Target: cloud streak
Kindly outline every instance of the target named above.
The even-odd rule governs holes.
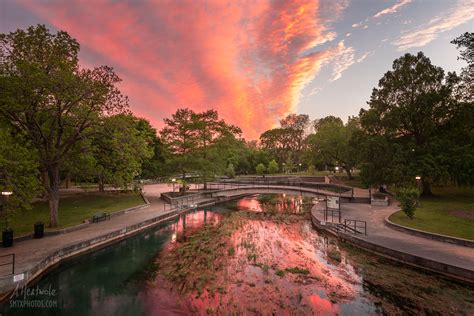
[[[422,47],[429,43],[438,37],[439,34],[453,29],[456,27],[474,19],[474,0],[462,0],[453,8],[445,13],[446,14],[439,15],[432,19],[427,23],[413,30],[406,31],[396,40],[392,44],[396,46],[398,51],[404,51],[411,48],[418,47]]]
[[[255,138],[263,131],[271,127],[282,116],[294,111],[299,101],[301,90],[315,75],[326,61],[339,52],[334,47],[318,51],[318,45],[334,40],[336,34],[328,29],[326,20],[319,13],[321,9],[318,1],[251,1],[227,2],[216,0],[203,3],[192,1],[168,1],[122,2],[101,0],[95,1],[93,6],[85,1],[52,1],[44,2],[23,0],[24,7],[57,28],[66,30],[82,44],[83,50],[81,59],[86,65],[108,64],[115,67],[124,81],[121,85],[122,91],[130,97],[133,111],[138,115],[148,118],[159,129],[162,125],[162,120],[180,107],[189,107],[199,111],[214,107],[226,120],[242,127],[246,137]],[[333,7],[335,11],[343,10],[346,6],[339,3]]]
[[[379,18],[385,15],[390,14],[396,13],[398,10],[404,6],[405,6],[412,2],[412,0],[399,0],[397,3],[392,6],[381,11],[374,15],[374,18]]]

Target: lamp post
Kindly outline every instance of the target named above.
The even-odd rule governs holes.
[[[284,173],[286,173],[286,170],[285,165],[287,164],[283,163],[282,162],[283,172]]]
[[[417,183],[417,187],[419,195],[421,194],[421,178],[422,180],[421,176],[416,176],[415,178]]]
[[[339,168],[337,165],[335,168],[335,172],[338,173],[339,169]]]
[[[172,179],[171,179],[173,186],[173,194],[175,191],[175,187],[176,179],[174,178]]]
[[[300,162],[298,165],[298,172],[301,172],[301,168],[302,164]]]
[[[14,193],[10,191],[3,191],[2,190],[1,195],[4,196],[6,201],[5,206],[5,229],[8,229],[8,202],[9,196],[10,196]]]

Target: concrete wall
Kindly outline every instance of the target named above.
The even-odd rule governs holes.
[[[356,236],[341,232],[337,233],[329,229],[329,226],[321,225],[320,221],[315,216],[311,215],[313,226],[341,239],[355,246],[388,258],[410,265],[439,273],[458,280],[466,281],[470,283],[474,282],[474,271],[450,265],[414,255],[406,253],[369,242],[365,240],[356,237]]]

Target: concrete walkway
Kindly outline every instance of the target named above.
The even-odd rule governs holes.
[[[15,253],[16,260],[15,269],[16,274],[30,269],[50,254],[55,251],[77,243],[115,231],[134,224],[140,223],[158,216],[164,214],[164,202],[159,198],[161,192],[169,191],[168,185],[164,184],[153,185],[145,186],[144,193],[150,203],[149,207],[133,211],[114,217],[108,220],[92,224],[83,229],[59,235],[50,236],[40,239],[30,239],[14,243],[13,247],[7,248],[0,248],[0,256]],[[11,267],[7,266],[3,269],[11,269]],[[169,212],[169,207],[166,211]]]
[[[367,221],[367,237],[358,233],[356,237],[362,239],[371,243],[396,250],[402,252],[436,261],[470,270],[474,270],[474,249],[416,236],[391,229],[384,224],[384,218],[399,210],[398,203],[393,201],[389,206],[373,206],[368,204],[350,203],[341,203],[341,215],[342,219],[351,219]],[[319,220],[323,220],[325,205],[323,202],[315,205],[312,210],[312,214]]]

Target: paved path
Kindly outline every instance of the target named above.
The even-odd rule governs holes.
[[[375,244],[383,246],[414,255],[460,267],[470,270],[474,270],[474,249],[416,236],[391,229],[384,224],[384,218],[390,215],[399,209],[397,201],[393,202],[388,207],[378,206],[372,206],[368,204],[350,203],[345,203],[341,204],[341,213],[342,218],[361,220],[367,221],[367,236],[357,235],[357,237]],[[313,215],[321,221],[324,217],[324,212],[325,204],[316,204],[312,210]]]
[[[12,253],[15,253],[16,259],[15,273],[19,273],[30,269],[39,262],[44,259],[51,253],[55,251],[84,240],[88,240],[120,229],[158,216],[165,213],[163,201],[159,197],[161,192],[169,191],[167,184],[159,184],[155,185],[145,185],[144,192],[150,203],[150,207],[145,208],[129,212],[98,223],[91,224],[85,228],[76,231],[58,235],[50,236],[40,239],[30,239],[14,243],[13,247],[9,248],[0,248],[0,256]],[[6,269],[11,269],[7,265]]]

